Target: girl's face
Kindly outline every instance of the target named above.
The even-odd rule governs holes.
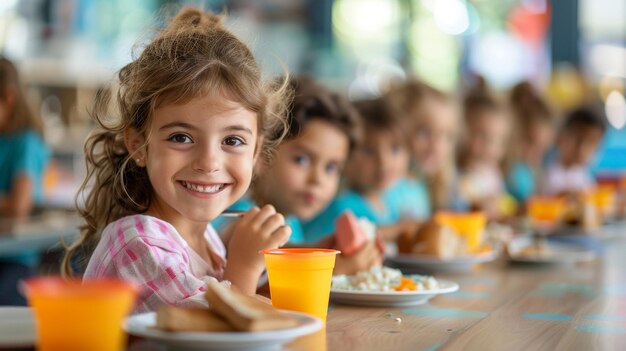
[[[467,126],[468,130],[466,149],[469,158],[467,163],[471,166],[480,165],[485,165],[491,167],[497,167],[504,157],[507,147],[507,141],[509,134],[509,127],[508,120],[498,112],[481,112],[481,115],[475,116]]]
[[[401,140],[391,131],[367,129],[365,135],[363,142],[355,151],[349,163],[347,175],[350,179],[351,184],[361,191],[370,192],[381,192],[385,190],[407,172],[409,159],[408,152],[403,140]]]
[[[154,199],[148,211],[159,215],[172,224],[194,222],[210,222],[242,196],[250,186],[257,142],[257,116],[240,105],[219,95],[210,95],[195,98],[184,104],[162,106],[155,111],[150,132],[151,137],[146,150],[139,150],[133,157],[139,160],[138,164],[146,167],[155,195]]]
[[[307,123],[299,136],[282,142],[278,148],[270,164],[263,167],[255,184],[264,201],[274,205],[278,211],[287,214],[292,214],[303,220],[311,219],[325,208],[335,195],[337,191],[341,174],[349,152],[349,140],[345,133],[331,124],[319,119],[314,119]]]
[[[558,145],[558,149],[561,159],[562,164],[567,167],[580,166],[587,166],[591,161],[603,137],[603,131],[599,128],[585,128],[579,127],[564,131],[559,138]]]
[[[456,141],[457,127],[457,119],[455,115],[456,112],[451,104],[432,101],[423,113],[411,140],[412,151],[414,160],[420,169],[425,175],[430,176],[441,170],[453,156],[454,145]]]
[[[521,146],[526,150],[526,154],[528,155],[533,159],[540,161],[548,150],[552,145],[554,140],[554,132],[553,128],[549,123],[539,122],[535,121],[528,126],[527,135],[525,135],[524,142]]]

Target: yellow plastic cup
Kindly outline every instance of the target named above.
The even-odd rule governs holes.
[[[320,318],[325,322],[327,314],[332,276],[336,256],[340,251],[328,249],[312,248],[284,248],[280,249],[269,249],[261,251],[264,255],[268,273],[272,305],[277,308],[307,313]]]
[[[615,203],[615,195],[616,191],[614,186],[609,184],[603,184],[605,185],[600,185],[592,192],[594,201],[597,208],[605,214],[611,210]]]
[[[537,225],[554,225],[563,215],[566,209],[566,202],[563,198],[555,197],[531,197],[528,201],[527,208],[528,214],[532,220]]]
[[[473,253],[479,252],[483,239],[483,234],[487,221],[487,216],[482,212],[477,211],[473,212],[438,212],[435,216],[435,220],[438,224],[450,227],[461,236],[465,238],[468,251]]]
[[[126,335],[122,329],[122,322],[131,310],[138,290],[131,283],[115,280],[98,280],[82,282],[78,280],[65,280],[59,277],[39,277],[26,280],[23,285],[29,304],[33,307],[36,322],[37,338],[37,350],[42,351],[80,351],[84,350],[97,351],[116,351],[123,350],[126,345]]]

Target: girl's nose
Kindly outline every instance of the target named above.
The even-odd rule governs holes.
[[[198,152],[194,156],[192,167],[193,170],[202,173],[212,173],[220,169],[222,164],[223,153],[220,147],[209,146],[205,146],[198,149]]]

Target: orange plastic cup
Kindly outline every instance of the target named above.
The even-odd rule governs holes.
[[[438,212],[435,216],[435,220],[438,224],[450,227],[457,233],[465,238],[468,251],[473,253],[478,252],[483,240],[483,234],[487,221],[486,215],[483,212],[478,211],[474,212]]]
[[[270,249],[261,251],[264,255],[268,273],[272,305],[277,308],[307,313],[326,321],[332,276],[336,257],[341,252],[336,250],[315,248],[284,248],[280,249]]]
[[[527,210],[530,217],[535,224],[554,225],[561,217],[565,211],[566,207],[566,202],[564,199],[556,197],[533,197],[529,199],[527,206]]]
[[[41,277],[25,280],[24,289],[29,303],[34,310],[38,340],[36,348],[40,351],[79,351],[83,350],[98,351],[118,351],[124,349],[126,342],[126,335],[122,329],[122,322],[125,316],[130,312],[135,300],[137,289],[129,283],[116,280],[98,280],[81,282],[77,280],[65,280],[59,277]]]

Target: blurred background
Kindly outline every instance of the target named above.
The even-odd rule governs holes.
[[[626,169],[626,104],[624,97],[626,78],[626,0],[256,0],[206,1],[122,0],[2,0],[0,4],[0,51],[17,64],[33,108],[44,118],[47,140],[55,155],[45,177],[45,203],[50,206],[73,206],[73,196],[83,175],[82,144],[92,126],[88,113],[96,90],[112,82],[118,70],[140,52],[142,43],[149,40],[154,29],[162,25],[166,17],[185,3],[229,14],[228,27],[247,40],[268,76],[283,74],[285,67],[292,73],[310,73],[336,90],[344,92],[352,99],[378,96],[392,82],[415,76],[434,86],[449,92],[460,91],[478,75],[484,76],[492,87],[503,92],[521,80],[531,80],[547,95],[560,112],[584,102],[602,101],[611,126],[593,168],[599,172],[619,172]]]

